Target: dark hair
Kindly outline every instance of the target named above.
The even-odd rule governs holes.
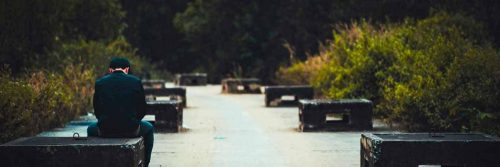
[[[115,69],[118,68],[123,68],[130,67],[130,61],[129,63],[128,59],[120,57],[113,57],[109,65],[109,68]]]

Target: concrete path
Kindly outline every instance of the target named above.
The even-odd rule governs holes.
[[[294,107],[281,107],[265,108],[264,103],[264,94],[242,95],[220,94],[220,84],[200,87],[187,87],[187,97],[188,107],[184,111],[184,131],[179,133],[156,133],[151,166],[186,167],[196,166],[235,167],[243,166],[252,167],[321,167],[325,166],[360,167],[360,132],[309,132],[305,133],[297,132],[298,123],[298,109]],[[70,123],[66,128],[40,134],[40,136],[67,136],[76,131],[85,136],[85,125],[88,120]],[[377,123],[374,129],[383,129],[384,127]]]

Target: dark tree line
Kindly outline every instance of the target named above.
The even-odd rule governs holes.
[[[109,41],[118,37],[125,27],[123,20],[125,12],[122,10],[121,5],[118,0],[42,0],[0,0],[0,64],[8,64],[13,71],[16,72],[33,65],[32,61],[48,59],[48,53],[59,47],[64,43],[72,41],[81,40]]]
[[[255,76],[271,82],[279,65],[287,65],[292,59],[303,60],[310,54],[317,53],[319,42],[332,37],[332,29],[340,24],[362,19],[377,23],[398,22],[408,18],[426,18],[430,13],[444,10],[452,12],[458,12],[473,16],[478,20],[484,22],[493,39],[498,45],[500,20],[496,17],[500,14],[497,10],[500,3],[493,0],[470,1],[462,0],[443,1],[427,0],[279,0],[268,1],[264,0],[175,0],[171,1],[151,0],[143,1],[121,0],[127,13],[127,27],[125,34],[132,44],[138,47],[141,54],[150,58],[155,62],[160,63],[162,67],[174,73],[198,71],[209,73],[211,82],[218,82],[220,78],[230,76]],[[290,49],[294,52],[291,57]]]
[[[187,0],[171,0],[167,1],[163,0],[147,0],[143,1],[131,0],[121,0],[122,5],[127,14],[125,20],[127,27],[124,32],[124,34],[132,45],[139,48],[139,53],[147,57],[156,63],[162,65],[164,69],[174,72],[182,72],[182,70],[191,69],[195,68],[195,64],[191,63],[191,57],[187,54],[188,44],[183,41],[183,34],[182,34],[176,30],[173,24],[173,20],[176,14],[181,12],[187,7]]]
[[[0,4],[0,64],[10,64],[14,71],[25,66],[34,57],[44,58],[47,53],[65,42],[83,39],[102,41],[111,40],[123,35],[134,47],[138,48],[139,54],[149,59],[160,67],[173,73],[188,72],[208,72],[211,82],[218,82],[220,78],[228,76],[256,76],[269,83],[274,78],[275,72],[279,66],[286,65],[293,61],[306,59],[308,54],[316,54],[320,42],[332,38],[332,30],[336,26],[365,18],[374,23],[400,22],[406,18],[425,18],[431,13],[445,10],[452,13],[459,12],[473,17],[484,24],[496,46],[500,44],[500,2],[493,0],[470,1],[466,0],[274,0],[270,1],[260,0],[140,0],[20,0],[14,1],[2,0]]]

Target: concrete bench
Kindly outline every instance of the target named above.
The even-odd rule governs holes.
[[[187,105],[186,89],[181,87],[175,87],[173,88],[163,88],[159,89],[151,88],[144,88],[144,92],[147,98],[147,99],[154,100],[160,99],[162,97],[166,97],[170,99],[168,100],[178,100],[182,102],[182,107],[186,107]]]
[[[314,92],[312,87],[311,86],[303,85],[291,85],[287,86],[283,85],[284,86],[267,86],[264,88],[265,96],[265,104],[267,107],[271,106],[271,103],[277,101],[277,105],[289,104],[292,105],[297,105],[299,100],[304,99],[313,99],[314,95]]]
[[[25,137],[0,145],[0,166],[13,167],[27,167],[40,166],[63,167],[86,167],[90,166],[95,167],[136,167],[144,165],[144,146],[142,138],[100,138],[92,137],[75,139],[71,137]]]
[[[160,131],[169,131],[178,132],[182,129],[183,117],[183,110],[181,102],[176,100],[165,101],[161,100],[162,101],[148,101],[147,104],[147,115],[155,115],[155,119],[154,124],[155,128],[159,130]]]
[[[399,167],[403,166],[408,167],[435,166],[460,167],[493,167],[500,166],[500,140],[499,138],[479,133],[387,133],[376,133],[374,134],[362,134],[361,139],[361,167]]]
[[[348,99],[336,100],[317,99],[313,100],[299,100],[299,118],[300,122],[299,129],[301,131],[306,131],[324,128],[333,128],[333,130],[372,130],[373,127],[372,122],[372,117],[373,113],[372,108],[372,102],[365,99]]]
[[[142,80],[143,87],[146,88],[153,88],[158,89],[165,88],[165,81],[163,80]]]
[[[260,86],[260,80],[255,78],[226,78],[228,79],[224,79],[221,81],[222,89],[222,93],[261,93]]]
[[[174,84],[176,85],[187,86],[205,86],[207,83],[207,74],[205,73],[187,73],[183,74],[177,74],[174,80]]]

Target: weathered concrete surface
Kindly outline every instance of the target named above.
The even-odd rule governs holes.
[[[280,167],[284,166],[295,167],[360,167],[360,144],[361,132],[310,132],[306,133],[298,132],[297,128],[299,124],[298,107],[265,108],[264,94],[220,94],[220,85],[210,85],[205,87],[186,87],[190,102],[189,108],[184,109],[183,120],[184,130],[180,133],[155,133],[155,140],[152,158],[150,166],[154,167],[161,166],[165,167],[204,166],[228,167],[239,166]],[[40,134],[42,136],[70,136],[75,132],[79,132],[82,136],[86,136],[86,128],[83,123],[76,122],[66,128]],[[375,121],[374,129],[379,132],[386,127]],[[93,121],[88,118],[82,122]],[[144,119],[154,119],[154,117],[147,117]],[[77,124],[83,125],[78,128]]]
[[[342,99],[338,100],[320,99],[314,99],[310,100],[299,100],[299,115],[301,123],[299,127],[300,131],[306,131],[323,128],[332,128],[332,130],[338,129],[339,130],[343,129],[352,130],[372,130],[373,126],[373,110],[372,112],[373,105],[370,100],[362,99]],[[327,114],[331,113],[338,114],[342,114],[342,119],[334,121],[327,121]]]
[[[254,78],[227,78],[221,80],[222,93],[235,94],[239,94],[254,93],[259,94],[261,93],[260,84],[260,79]]]
[[[156,89],[165,88],[165,82],[166,84],[165,80],[142,80],[143,87],[146,88],[154,88]]]
[[[400,133],[396,134],[390,133],[373,133],[368,134],[363,134],[361,139],[362,153],[361,163],[363,167],[393,167],[408,166],[431,165],[454,166],[469,166],[494,167],[499,166],[500,160],[498,157],[500,154],[500,138],[495,137],[479,133]]]
[[[144,92],[146,97],[146,100],[152,99],[155,100],[159,100],[162,98],[174,99],[182,101],[182,105],[183,107],[187,107],[187,103],[186,90],[184,87],[166,87],[164,88],[144,88]],[[153,96],[152,97],[152,98],[149,97]]]
[[[312,87],[308,85],[280,85],[276,86],[268,86],[264,87],[265,99],[265,103],[266,107],[270,107],[274,101],[276,106],[282,105],[286,105],[288,101],[290,106],[291,105],[295,106],[297,105],[299,100],[304,99],[313,99],[314,97],[314,91]],[[283,100],[283,96],[293,96],[293,99],[289,100]]]
[[[147,101],[147,114],[149,115],[153,114],[155,117],[154,126],[156,131],[160,132],[164,132],[168,131],[177,132],[182,129],[183,113],[183,109],[181,101],[175,100],[160,100],[158,101]]]
[[[143,165],[144,151],[144,146],[142,138],[80,138],[77,140],[71,137],[27,137],[15,140],[0,146],[0,158],[1,166],[11,166],[22,167],[43,166],[66,167],[68,166],[81,167],[91,166],[102,167],[108,167],[112,166],[121,167],[135,167]]]
[[[89,113],[88,115],[82,116],[77,120],[71,122],[65,125],[65,127],[61,128],[56,128],[52,130],[48,131],[44,131],[36,136],[47,137],[72,137],[74,133],[79,133],[80,136],[85,137],[87,136],[87,126],[91,124],[97,122],[95,116]],[[154,116],[152,118],[154,121]]]

